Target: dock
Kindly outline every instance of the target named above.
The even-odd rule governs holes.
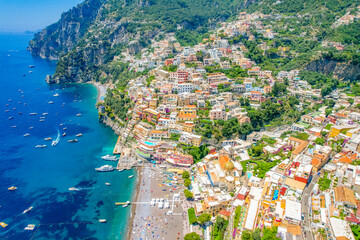
[[[121,137],[119,136],[116,143],[113,151],[113,155],[117,155],[121,154],[122,150],[121,139]]]

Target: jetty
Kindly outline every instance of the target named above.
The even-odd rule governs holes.
[[[116,143],[113,151],[113,155],[117,155],[121,154],[122,150],[121,140],[121,136],[119,136]]]

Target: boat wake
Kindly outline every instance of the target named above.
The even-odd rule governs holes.
[[[60,140],[60,131],[58,130],[57,129],[58,133],[57,137],[54,141],[53,139],[51,146],[56,146]]]

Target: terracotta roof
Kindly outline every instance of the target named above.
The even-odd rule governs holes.
[[[219,158],[219,163],[221,168],[224,169],[225,165],[225,163],[229,161],[229,157],[228,157],[224,155],[220,155]]]
[[[349,157],[345,156],[344,156],[340,158],[339,161],[340,162],[345,163],[349,163],[349,165],[352,161]]]
[[[307,141],[303,141],[298,147],[297,146],[293,152],[293,154],[299,155],[297,154],[299,154],[307,147],[308,143]]]
[[[227,217],[231,215],[231,212],[230,211],[222,210],[218,212],[220,213],[218,214],[224,215],[222,216],[227,216]]]
[[[347,202],[354,205],[357,205],[354,192],[350,189],[343,186],[339,186],[335,188],[334,189],[335,197],[335,201],[338,202]]]
[[[197,116],[196,115],[188,114],[180,114],[176,117],[181,118],[196,118]]]

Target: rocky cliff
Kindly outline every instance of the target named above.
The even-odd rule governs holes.
[[[360,64],[354,64],[350,62],[342,62],[333,60],[329,60],[325,58],[321,58],[321,59],[313,61],[306,66],[306,70],[320,72],[324,74],[331,74],[336,78],[340,80],[346,80],[353,81],[360,80]]]
[[[102,0],[87,0],[67,12],[62,14],[59,21],[49,26],[40,32],[35,34],[34,39],[30,41],[28,49],[33,55],[52,60],[58,60],[60,55],[68,52],[72,50],[87,31],[96,18],[102,3]]]

